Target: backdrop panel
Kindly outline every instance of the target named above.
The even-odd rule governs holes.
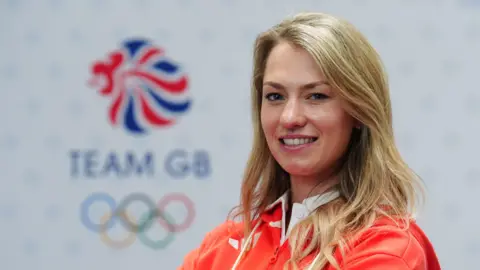
[[[476,216],[479,185],[478,148],[480,101],[478,79],[480,68],[480,1],[396,1],[353,0],[349,1],[246,1],[222,0],[196,1],[110,0],[64,1],[60,0],[22,1],[7,0],[0,2],[0,179],[0,269],[46,269],[51,270],[152,268],[157,269],[175,269],[188,251],[199,245],[206,232],[224,220],[230,208],[238,202],[240,182],[251,143],[249,90],[253,41],[256,35],[288,15],[307,10],[328,12],[348,19],[364,32],[382,55],[390,77],[396,136],[400,149],[409,163],[424,179],[428,188],[427,206],[421,213],[420,223],[433,241],[445,269],[479,269],[476,259],[480,254],[480,218]],[[163,219],[175,224],[174,229]],[[112,215],[119,216],[106,223]]]

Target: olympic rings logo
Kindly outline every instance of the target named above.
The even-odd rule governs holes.
[[[196,214],[194,204],[186,195],[179,193],[171,193],[164,196],[156,203],[147,195],[143,193],[133,193],[125,197],[118,205],[113,197],[106,193],[93,193],[86,198],[82,203],[80,207],[80,215],[81,221],[86,228],[100,234],[101,240],[108,245],[115,248],[125,248],[133,244],[137,238],[144,244],[153,249],[165,249],[175,238],[175,234],[187,230],[193,222]],[[172,216],[166,212],[167,206],[173,202],[181,202],[187,211],[186,218],[181,223],[177,223]],[[100,223],[95,223],[90,219],[89,212],[92,205],[98,202],[103,202],[108,204],[111,210],[100,217]],[[133,222],[131,216],[126,212],[129,205],[136,202],[140,202],[144,204],[148,207],[149,211],[141,215],[137,223]],[[167,235],[163,239],[153,240],[146,235],[146,231],[150,229],[156,218],[159,224],[167,231]],[[108,235],[107,231],[113,227],[118,221],[129,231],[128,235],[121,240],[114,240]]]

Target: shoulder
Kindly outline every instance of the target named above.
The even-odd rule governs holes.
[[[207,233],[199,246],[195,249],[189,252],[184,258],[183,262],[181,266],[177,268],[178,270],[182,269],[183,270],[197,269],[199,261],[210,261],[215,258],[218,252],[219,247],[233,237],[239,237],[243,231],[243,223],[231,221],[229,220],[219,225]]]
[[[347,266],[346,269],[377,269],[376,266],[380,267],[386,265],[395,266],[395,269],[436,270],[440,269],[439,263],[432,246],[425,234],[416,223],[413,219],[407,226],[401,222],[386,218],[380,218],[370,227],[366,229],[355,237],[344,259],[343,264]]]
[[[405,227],[405,224],[399,224],[401,221],[396,222],[386,218],[382,218],[378,220],[370,227],[365,230],[357,236],[354,242],[354,248],[364,247],[363,248],[373,247],[382,248],[378,251],[401,258],[405,256],[405,254],[412,250],[416,250],[418,251],[422,249],[420,242],[416,240],[415,236],[416,234],[417,226],[414,226],[414,221],[410,221],[409,227]]]
[[[229,220],[219,225],[207,233],[202,243],[202,247],[205,249],[213,246],[217,243],[222,241],[222,240],[234,237],[239,237],[243,232],[243,222],[236,222]]]

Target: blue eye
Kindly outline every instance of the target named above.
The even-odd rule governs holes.
[[[270,93],[268,94],[264,97],[268,100],[273,101],[282,99],[282,96],[280,94],[276,93]]]
[[[319,100],[328,98],[328,96],[324,94],[319,93],[315,93],[311,95],[310,98],[312,99]]]

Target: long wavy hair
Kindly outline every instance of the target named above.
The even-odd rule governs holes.
[[[251,94],[254,138],[252,148],[244,174],[241,190],[240,205],[232,213],[234,217],[241,217],[244,223],[244,232],[246,236],[250,235],[255,220],[268,206],[290,189],[289,175],[274,159],[268,147],[261,123],[260,114],[262,103],[262,87],[265,67],[270,51],[280,42],[288,42],[305,50],[314,58],[325,78],[346,104],[344,109],[361,124],[360,128],[353,130],[349,146],[344,156],[343,166],[338,174],[340,197],[329,203],[318,208],[306,219],[295,226],[289,238],[292,257],[286,266],[298,267],[298,263],[308,255],[315,252],[314,269],[320,269],[330,264],[339,270],[340,266],[333,255],[338,247],[343,255],[348,251],[349,243],[353,235],[368,227],[379,217],[389,217],[404,228],[408,228],[410,220],[423,199],[423,186],[421,180],[407,165],[402,158],[395,144],[392,120],[392,114],[387,77],[379,55],[366,39],[352,24],[338,17],[321,13],[301,13],[285,20],[259,35],[255,41],[253,71]]]

